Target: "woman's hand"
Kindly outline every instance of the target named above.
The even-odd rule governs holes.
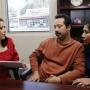
[[[90,78],[79,78],[81,79],[77,79],[73,81],[72,85],[75,85],[79,87],[85,87],[90,85]]]

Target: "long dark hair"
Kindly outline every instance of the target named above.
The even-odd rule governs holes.
[[[1,43],[2,47],[5,47],[7,45],[8,39],[6,36],[3,38],[2,37]],[[0,17],[0,22],[4,22],[5,21],[1,18]]]

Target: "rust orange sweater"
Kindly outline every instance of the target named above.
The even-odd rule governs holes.
[[[82,76],[84,73],[85,68],[83,67],[85,67],[84,60],[84,49],[82,44],[77,41],[76,41],[72,39],[70,40],[71,41],[65,44],[61,44],[57,43],[57,42],[56,38],[50,38],[42,42],[38,48],[30,55],[30,60],[31,66],[33,71],[37,71],[38,70],[40,75],[41,81],[43,81],[51,75],[51,74],[54,75],[58,76],[61,75],[60,77],[62,81],[62,84],[69,84],[75,79]],[[39,65],[38,66],[38,61],[37,57],[42,58],[43,55],[42,63]]]

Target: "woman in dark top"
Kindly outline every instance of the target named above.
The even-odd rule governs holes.
[[[85,24],[83,30],[83,35],[82,33],[83,42],[85,47],[85,51],[86,65],[86,71],[85,76],[86,74],[86,78],[82,78],[76,79],[77,80],[73,81],[73,85],[74,85],[82,87],[90,86],[90,22],[89,22]]]

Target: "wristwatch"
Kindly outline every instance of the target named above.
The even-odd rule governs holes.
[[[74,6],[78,6],[82,4],[83,2],[83,0],[71,0],[71,4]]]

